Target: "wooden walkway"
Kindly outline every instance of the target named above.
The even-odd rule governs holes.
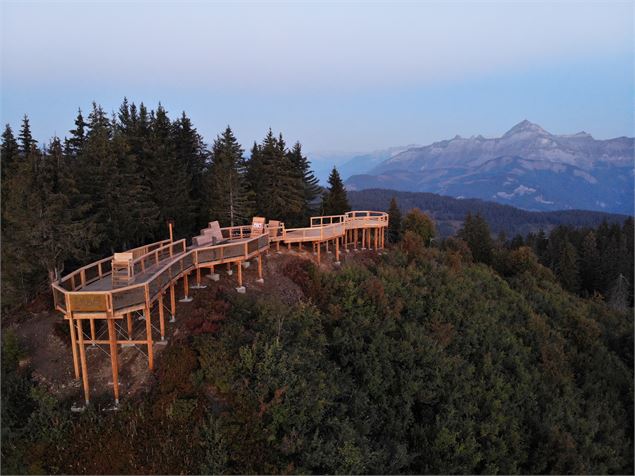
[[[215,271],[218,266],[225,266],[231,276],[235,268],[238,292],[245,292],[242,274],[247,262],[255,260],[258,278],[262,283],[262,255],[274,244],[279,251],[281,243],[291,249],[292,245],[302,246],[310,243],[319,264],[323,247],[328,251],[330,245],[335,252],[336,262],[340,261],[340,249],[379,249],[384,247],[385,234],[388,224],[388,216],[385,212],[365,211],[353,211],[343,215],[316,217],[311,218],[310,227],[285,230],[284,224],[272,221],[257,232],[250,226],[221,228],[223,241],[219,244],[188,247],[185,240],[165,240],[126,251],[132,255],[131,267],[134,278],[124,286],[114,286],[112,276],[112,256],[83,267],[52,284],[55,309],[63,313],[69,324],[75,378],[82,380],[86,405],[90,399],[86,353],[86,345],[104,346],[111,358],[115,405],[119,400],[118,365],[117,348],[122,345],[145,346],[147,353],[149,369],[154,367],[153,345],[165,341],[166,316],[173,323],[176,310],[176,286],[182,280],[183,292],[182,302],[190,302],[189,288],[204,287],[201,281],[202,270],[209,270],[209,277],[216,280],[220,277]],[[140,338],[133,332],[133,313],[145,321],[145,335]],[[96,330],[100,321],[106,321],[108,339],[101,339]],[[158,329],[153,324],[152,311],[156,306],[158,315]],[[190,287],[189,280],[192,272],[196,283]]]

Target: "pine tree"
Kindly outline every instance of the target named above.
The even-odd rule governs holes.
[[[10,173],[10,171],[19,159],[20,152],[17,140],[15,138],[10,124],[6,124],[2,137],[2,144],[0,154],[0,172],[2,176],[3,183]]]
[[[150,138],[147,149],[147,157],[148,177],[154,203],[158,206],[159,214],[156,232],[157,236],[165,235],[165,223],[170,219],[174,219],[176,223],[176,232],[178,236],[189,236],[195,231],[196,223],[196,205],[191,202],[190,198],[192,191],[192,177],[188,171],[188,166],[187,162],[177,157],[175,151],[171,123],[164,108],[159,104],[156,113],[151,114],[151,129]]]
[[[21,129],[19,137],[19,141],[20,151],[25,157],[30,155],[34,150],[37,146],[37,142],[33,139],[30,127],[30,123],[27,115],[24,115]]]
[[[308,159],[303,154],[300,142],[296,142],[293,148],[289,151],[287,155],[297,175],[302,182],[304,191],[302,210],[300,214],[289,224],[292,226],[305,226],[311,216],[315,214],[317,206],[316,201],[322,191],[318,180],[311,169],[311,165]]]
[[[190,178],[191,182],[190,202],[193,208],[193,217],[195,229],[198,229],[206,225],[209,220],[208,209],[206,202],[208,194],[205,188],[209,157],[203,139],[193,126],[191,121],[184,111],[180,118],[174,121],[172,133],[176,160],[180,163],[185,163],[187,173]]]
[[[243,149],[236,139],[229,125],[221,136],[217,137],[212,148],[212,162],[210,166],[208,188],[210,192],[209,199],[209,215],[214,219],[219,219],[222,224],[233,226],[247,222],[249,209],[245,177],[245,167],[242,155]]]
[[[567,238],[560,248],[560,254],[556,266],[556,273],[563,288],[570,292],[575,293],[579,292],[579,276],[578,257],[575,248]]]
[[[464,222],[463,226],[459,231],[457,236],[465,241],[468,245],[475,261],[487,264],[491,264],[493,256],[493,243],[489,226],[483,217],[478,214],[474,216],[469,212]]]
[[[80,155],[83,149],[86,139],[86,132],[87,124],[83,117],[81,109],[78,109],[78,113],[75,122],[75,129],[70,130],[71,137],[65,140],[65,154],[70,157],[76,157]]]
[[[348,201],[346,191],[342,180],[336,168],[334,167],[331,172],[328,181],[329,186],[328,190],[324,193],[322,201],[322,211],[323,215],[340,215],[350,210],[350,205]]]
[[[392,243],[396,243],[401,240],[402,232],[402,218],[401,211],[397,203],[396,197],[393,196],[390,202],[388,213],[389,214],[389,218],[388,235],[389,239]]]
[[[304,201],[304,190],[302,181],[295,172],[287,153],[285,143],[281,135],[277,139],[270,129],[262,144],[257,150],[256,163],[253,157],[250,162],[251,170],[249,175],[252,185],[256,186],[256,209],[258,213],[266,217],[277,219],[285,222],[290,222],[301,213]]]
[[[599,285],[598,278],[600,274],[600,264],[601,262],[594,231],[589,231],[583,239],[580,252],[580,276],[581,286],[583,290],[590,294],[599,289]]]

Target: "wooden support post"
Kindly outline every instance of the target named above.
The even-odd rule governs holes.
[[[77,321],[78,328],[79,344],[79,349],[81,364],[81,369],[85,401],[86,404],[89,404],[90,396],[90,392],[88,380],[87,367],[85,350],[84,345],[84,341],[82,321],[83,320],[79,319]]]
[[[338,262],[340,261],[339,256],[339,239],[338,237],[335,241],[336,251],[336,262]]]
[[[276,251],[279,252],[280,250],[280,243],[279,239],[276,243]]]
[[[364,227],[362,230],[362,249],[366,248],[366,230]]]
[[[116,338],[114,323],[114,319],[108,317],[107,321],[110,349],[113,384],[113,388],[114,394],[115,404],[119,404],[119,392],[118,369],[118,360]]]
[[[325,245],[325,250],[328,254],[329,250],[329,240],[326,240]]]
[[[80,378],[79,363],[78,358],[77,347],[77,343],[75,331],[75,326],[74,321],[72,317],[72,312],[68,313],[71,339],[72,351],[75,378],[78,379]]]
[[[318,265],[320,264],[320,260],[321,258],[320,254],[321,250],[321,243],[319,242],[317,242],[317,259]]]
[[[91,318],[89,322],[90,322],[91,344],[92,343],[94,346],[94,341],[96,340],[96,336],[94,319]]]
[[[188,273],[185,273],[183,276],[184,295],[184,299],[188,299],[189,297],[189,290]]]
[[[146,337],[148,360],[148,365],[150,370],[154,369],[153,368],[153,345],[152,336],[151,317],[151,313],[147,299],[144,311],[146,324]]]
[[[237,264],[237,271],[238,283],[239,287],[242,287],[243,283],[242,274],[242,261],[239,261]]]
[[[356,228],[353,230],[354,238],[354,249],[357,249],[358,234],[358,230]]]
[[[379,238],[378,235],[379,229],[377,228],[375,228],[374,233],[374,238],[375,250],[379,249],[378,248],[378,242]]]
[[[131,340],[132,338],[133,330],[132,313],[126,313],[127,322],[128,340]]]
[[[174,320],[175,316],[176,307],[175,290],[174,285],[172,282],[170,285],[171,309],[171,320]]]
[[[199,268],[197,268],[196,273],[197,286],[200,287],[201,285],[201,269]]]
[[[164,293],[161,293],[163,292],[159,293],[158,304],[159,309],[160,329],[161,338],[162,342],[164,340],[165,332],[164,311],[163,294]]]
[[[288,247],[288,251],[291,251],[291,243],[287,243]]]
[[[262,264],[262,256],[260,253],[258,256],[258,278],[262,280],[263,279]]]

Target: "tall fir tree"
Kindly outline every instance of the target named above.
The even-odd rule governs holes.
[[[147,151],[148,159],[152,159],[148,164],[148,176],[153,198],[159,210],[159,218],[157,223],[156,236],[165,236],[166,222],[170,219],[174,219],[176,223],[175,234],[180,237],[189,236],[196,231],[196,204],[192,203],[190,199],[192,191],[192,177],[188,170],[188,165],[186,161],[176,156],[172,131],[172,126],[166,110],[159,104],[155,113],[151,113],[151,133]]]
[[[493,243],[489,226],[485,219],[478,213],[475,217],[469,212],[462,227],[458,232],[457,236],[465,241],[468,245],[475,261],[487,264],[491,264],[493,256]]]
[[[208,194],[205,188],[206,178],[209,166],[209,156],[202,138],[193,125],[189,117],[183,112],[179,118],[173,122],[172,131],[176,161],[186,164],[186,171],[191,180],[190,195],[190,202],[193,208],[193,219],[195,228],[197,229],[205,225],[209,220],[207,204],[205,202]]]
[[[78,113],[75,120],[75,129],[70,130],[70,138],[65,139],[65,153],[67,157],[78,157],[82,152],[86,139],[86,130],[88,125],[85,121],[81,109],[78,109]]]
[[[207,186],[209,193],[209,216],[213,219],[218,219],[224,225],[234,226],[246,222],[249,217],[250,210],[246,186],[245,167],[243,156],[243,149],[236,139],[230,127],[228,125],[223,134],[217,137],[212,147],[212,159],[209,172],[209,180]]]
[[[599,289],[599,283],[598,278],[600,275],[600,267],[601,261],[599,252],[597,246],[597,242],[595,234],[593,231],[589,231],[585,236],[582,242],[580,253],[580,283],[582,288],[586,293],[590,294]]]
[[[560,248],[560,252],[556,266],[556,273],[563,288],[572,293],[578,293],[580,283],[579,276],[579,269],[578,256],[575,248],[571,242],[567,239],[565,239]]]
[[[297,141],[287,155],[290,161],[302,183],[303,187],[303,202],[302,209],[298,216],[289,224],[292,226],[306,226],[310,216],[314,215],[320,203],[316,202],[321,193],[321,188],[318,180],[311,169],[310,161],[303,155],[301,144]]]
[[[388,235],[390,242],[395,243],[399,242],[401,240],[402,232],[402,215],[395,196],[394,195],[391,199],[388,211],[389,217]]]
[[[323,195],[322,202],[322,215],[340,215],[345,213],[351,209],[350,205],[348,201],[347,194],[342,180],[336,168],[334,167],[331,172],[328,179],[329,187]]]
[[[287,154],[285,143],[281,135],[276,138],[270,129],[262,144],[258,149],[257,156],[258,161],[254,162],[254,158],[249,162],[252,169],[249,174],[251,183],[260,182],[257,186],[255,207],[258,214],[286,222],[290,222],[301,213],[304,201],[304,190],[301,178],[296,173]],[[254,166],[260,170],[253,170]]]

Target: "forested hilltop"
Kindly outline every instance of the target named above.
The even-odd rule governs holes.
[[[189,237],[213,218],[225,225],[245,223],[254,214],[305,225],[310,214],[340,214],[350,207],[338,170],[332,170],[327,191],[319,188],[299,142],[289,148],[281,135],[270,132],[246,154],[228,126],[208,148],[185,114],[172,121],[160,105],[154,112],[125,101],[113,118],[95,104],[85,121],[80,112],[70,137],[37,146],[25,117],[17,137],[7,125],[2,139],[2,474],[209,474],[378,473],[451,474],[633,473],[633,219],[510,235],[494,233],[478,209],[465,211],[454,237],[440,237],[434,218],[390,195],[380,207],[390,214],[387,250],[342,253],[341,267],[328,254],[319,267],[302,253],[271,253],[264,260],[264,285],[239,295],[229,280],[209,281],[207,288],[194,290],[192,303],[179,303],[166,346],[158,353],[155,370],[112,412],[111,388],[102,389],[81,414],[69,411],[81,391],[72,384],[70,351],[63,347],[69,378],[64,392],[53,392],[33,358],[31,336],[42,333],[53,348],[68,345],[68,327],[52,308],[48,281],[82,264],[127,247],[166,237],[165,222],[174,218],[178,237]],[[128,367],[122,371],[122,387],[132,378]]]

